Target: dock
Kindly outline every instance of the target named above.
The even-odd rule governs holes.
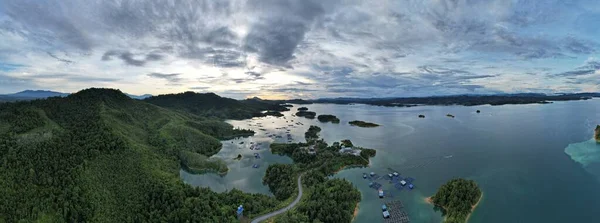
[[[397,200],[396,200],[386,203],[385,204],[389,213],[389,217],[388,218],[384,218],[384,222],[387,223],[406,223],[410,222],[408,215],[403,209],[404,207],[401,201]]]

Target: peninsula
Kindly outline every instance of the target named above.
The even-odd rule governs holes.
[[[467,221],[470,215],[479,203],[483,195],[482,191],[481,191],[475,182],[476,181],[459,178],[457,179],[453,179],[440,187],[435,195],[425,199],[427,202],[443,209],[445,217],[444,220],[445,223],[463,223]]]
[[[369,159],[377,154],[375,150],[352,146],[361,153],[349,153],[341,152],[342,145],[352,145],[350,141],[346,140],[328,145],[324,140],[319,138],[320,127],[311,126],[305,135],[307,143],[291,143],[287,144],[273,143],[270,147],[273,153],[291,157],[294,162],[293,164],[271,164],[267,169],[263,181],[269,188],[277,200],[283,201],[292,198],[298,192],[297,185],[298,176],[302,175],[302,180],[304,191],[303,199],[300,201],[299,208],[285,214],[275,217],[275,222],[351,222],[353,213],[361,199],[360,191],[347,180],[328,177],[346,167],[365,167],[369,165]],[[302,221],[298,221],[294,219],[303,219]]]
[[[353,121],[350,121],[349,124],[353,126],[363,127],[364,128],[369,128],[381,126],[378,124],[363,121],[355,120]]]
[[[340,121],[335,115],[324,114],[326,115],[320,115],[317,117],[320,122],[326,122],[337,123],[335,124],[340,123]]]

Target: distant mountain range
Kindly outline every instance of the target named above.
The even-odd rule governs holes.
[[[321,103],[344,104],[365,104],[381,106],[400,107],[409,107],[421,105],[461,105],[470,106],[487,104],[492,105],[517,104],[545,104],[554,101],[586,100],[595,97],[600,97],[600,93],[565,93],[549,95],[538,93],[517,93],[515,94],[472,95],[458,95],[440,96],[418,97],[397,97],[375,98],[350,98],[346,97],[334,98],[324,98],[308,100],[302,99],[278,100],[279,103],[304,104]]]
[[[28,100],[43,99],[51,97],[65,97],[71,94],[69,93],[65,93],[53,91],[43,90],[26,90],[12,94],[8,94],[0,95],[0,102],[24,101]],[[129,97],[135,99],[142,100],[153,96],[150,94],[139,95],[125,94]]]

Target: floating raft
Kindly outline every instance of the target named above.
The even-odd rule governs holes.
[[[384,218],[384,222],[387,223],[406,223],[410,222],[408,215],[403,209],[404,207],[401,201],[397,200],[393,201],[385,204],[390,215],[389,218]]]
[[[370,182],[369,185],[369,187],[377,190],[381,188],[382,186],[382,185],[376,182]]]

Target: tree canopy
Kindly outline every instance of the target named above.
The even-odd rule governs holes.
[[[440,187],[435,195],[431,197],[433,204],[444,209],[446,218],[445,222],[452,223],[461,223],[465,222],[469,214],[471,213],[473,206],[477,204],[482,195],[481,191],[474,180],[467,180],[459,178],[460,179],[453,179]]]

